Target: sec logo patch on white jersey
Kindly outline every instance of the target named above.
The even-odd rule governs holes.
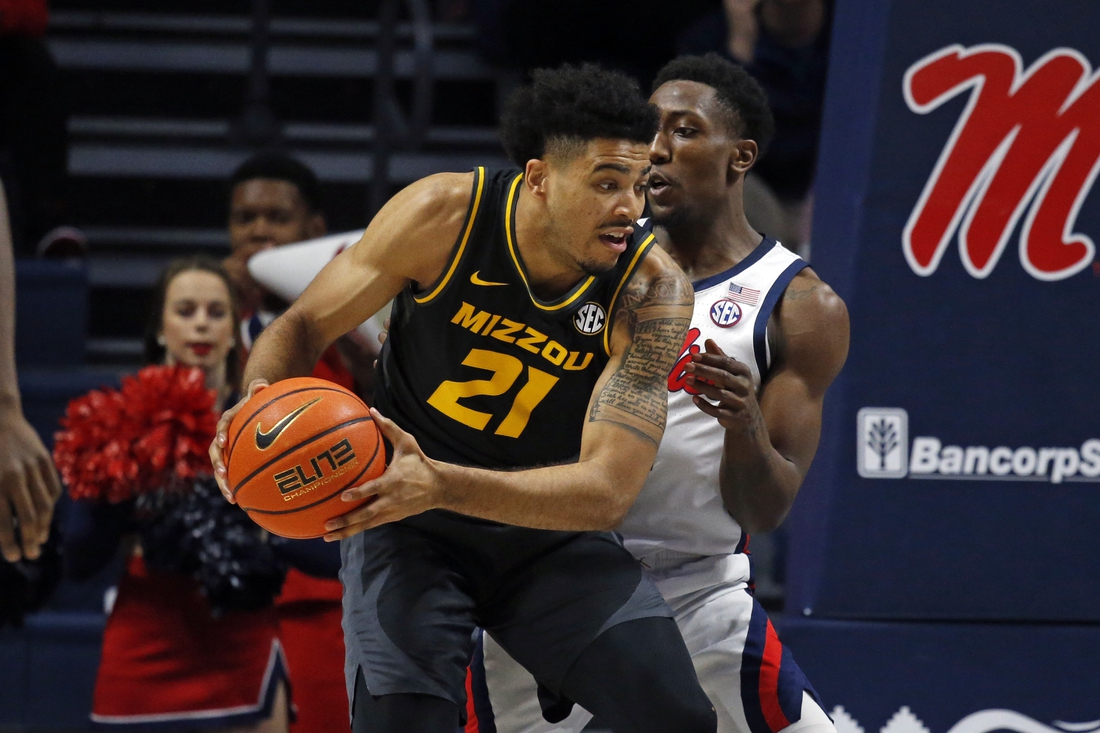
[[[710,309],[710,316],[715,325],[725,328],[734,326],[742,319],[742,311],[740,306],[734,301],[727,299],[722,299],[715,302]]]

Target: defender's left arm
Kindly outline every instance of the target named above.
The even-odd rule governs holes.
[[[808,268],[792,280],[768,325],[775,359],[758,396],[754,390],[749,367],[725,355],[712,340],[706,342],[706,352],[696,355],[688,372],[694,371],[693,384],[709,401],[694,397],[697,407],[716,418],[725,430],[723,458],[720,473],[720,487],[726,509],[748,533],[775,530],[787,515],[813,459],[820,437],[824,394],[846,361],[849,343],[849,322],[846,306],[837,294]]]

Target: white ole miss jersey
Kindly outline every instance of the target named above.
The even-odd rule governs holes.
[[[767,238],[747,257],[731,269],[694,283],[695,303],[690,329],[670,377],[667,426],[652,470],[637,499],[619,529],[628,550],[642,560],[662,549],[695,555],[742,554],[747,538],[739,525],[725,509],[718,485],[725,433],[716,419],[701,411],[692,401],[684,369],[693,353],[705,352],[705,339],[713,339],[726,354],[749,366],[757,392],[772,361],[767,336],[768,320],[789,282],[808,264],[773,239]],[[749,577],[748,557],[743,555],[744,577]]]

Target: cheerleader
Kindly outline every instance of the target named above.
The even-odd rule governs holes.
[[[239,510],[223,502],[213,482],[205,447],[223,406],[235,403],[240,374],[240,356],[234,339],[238,317],[232,286],[220,264],[203,257],[172,262],[161,275],[145,344],[146,369],[124,380],[122,390],[97,391],[73,402],[57,438],[54,456],[74,500],[64,539],[67,572],[75,579],[87,578],[103,567],[123,544],[129,557],[105,630],[91,718],[98,728],[287,733],[289,722],[289,687],[274,603],[287,569],[267,537]]]

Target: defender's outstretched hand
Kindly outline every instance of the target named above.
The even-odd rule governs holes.
[[[217,425],[215,437],[209,449],[209,453],[214,470],[214,475],[219,488],[228,502],[235,503],[227,482],[227,470],[224,460],[223,452],[227,442],[227,434],[231,421],[245,403],[258,392],[271,385],[264,379],[254,379],[249,385],[247,393],[238,403],[224,412]]]
[[[355,501],[374,496],[374,500],[348,513],[328,521],[325,527],[328,532],[325,536],[326,541],[340,540],[379,525],[399,520],[440,506],[442,483],[433,461],[425,456],[414,437],[383,416],[372,407],[370,411],[385,439],[393,446],[393,454],[386,471],[378,478],[344,492],[341,498],[345,501]]]

